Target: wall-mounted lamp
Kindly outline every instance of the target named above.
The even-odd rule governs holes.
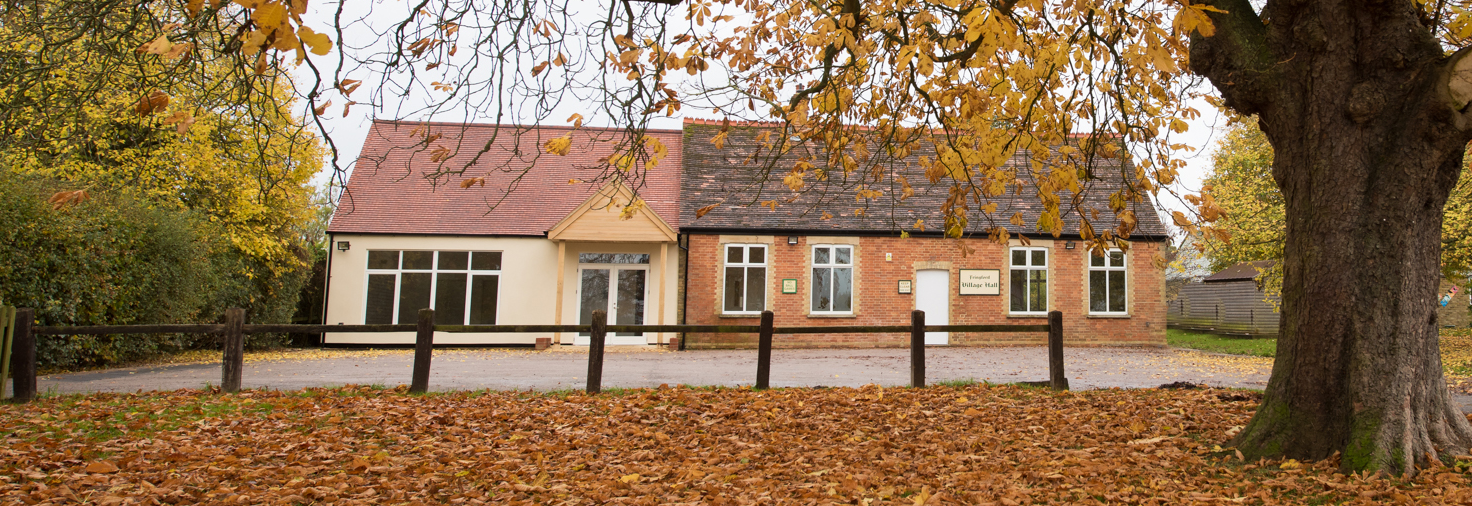
[[[788,236],[787,240],[787,244],[792,245],[797,245],[798,243],[799,238],[796,236]]]
[[[337,250],[345,252],[350,249],[350,243],[347,241],[338,241],[336,244]]]
[[[1075,242],[1073,241],[1067,241],[1065,245],[1065,249],[1075,249]]]

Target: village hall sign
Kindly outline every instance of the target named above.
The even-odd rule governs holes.
[[[1000,271],[983,269],[960,269],[960,276],[959,291],[960,295],[1000,295]]]

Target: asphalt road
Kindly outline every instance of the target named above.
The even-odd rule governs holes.
[[[1180,381],[1224,387],[1263,389],[1271,368],[1268,360],[1218,355],[1175,349],[1076,348],[1065,351],[1065,370],[1073,389],[1153,387]],[[435,351],[430,381],[431,390],[549,390],[586,388],[587,349],[566,347],[549,351],[448,349]],[[246,362],[242,387],[290,390],[351,384],[392,386],[410,383],[412,360],[411,350],[331,350],[290,355],[286,359]],[[742,386],[755,383],[756,350],[724,350],[671,352],[611,347],[605,357],[603,387],[656,387],[663,384]],[[773,352],[770,383],[775,387],[817,386],[908,385],[910,355],[908,349],[778,349]],[[963,380],[1005,383],[1048,379],[1046,347],[983,348],[926,348],[926,377],[928,383]],[[119,369],[44,376],[37,382],[42,393],[125,392],[203,388],[221,383],[219,363]]]

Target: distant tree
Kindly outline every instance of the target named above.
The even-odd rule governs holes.
[[[1445,209],[1442,233],[1442,275],[1448,279],[1466,280],[1472,276],[1472,177],[1469,177],[1469,167],[1472,157],[1466,157],[1463,168],[1463,174],[1452,191]]]
[[[1227,127],[1213,154],[1213,167],[1203,182],[1202,198],[1211,199],[1222,212],[1213,227],[1203,230],[1198,243],[1213,273],[1243,262],[1273,260],[1272,266],[1259,269],[1257,281],[1271,305],[1277,306],[1281,294],[1283,267],[1282,259],[1286,225],[1283,196],[1272,179],[1273,150],[1259,129],[1249,121],[1234,121]]]
[[[302,243],[307,245],[311,252],[310,275],[301,287],[296,309],[291,323],[306,324],[324,324],[325,306],[324,296],[326,287],[327,259],[330,249],[326,233],[335,207],[335,187],[327,185],[317,189],[312,198],[313,217],[300,227]],[[320,344],[320,334],[292,334],[288,336],[294,344],[304,346]]]
[[[189,8],[191,4],[163,2],[138,8],[81,4],[67,0],[7,3],[0,10],[0,68],[0,142],[0,161],[12,172],[44,176],[101,194],[127,194],[160,207],[193,211],[225,238],[212,244],[211,257],[232,280],[214,294],[211,313],[230,306],[247,307],[254,321],[284,321],[290,318],[311,257],[296,230],[311,218],[309,179],[321,169],[323,153],[316,132],[291,112],[296,99],[286,72],[273,66],[243,67],[237,40],[207,28],[191,41],[170,41],[170,36],[191,29],[169,17],[169,6]],[[222,26],[200,16],[190,26]]]
[[[1167,265],[1165,269],[1166,283],[1166,301],[1172,301],[1177,298],[1182,287],[1188,283],[1197,282],[1212,273],[1209,268],[1209,262],[1203,250],[1196,248],[1196,239],[1189,234],[1181,238],[1179,245],[1173,242],[1169,247],[1166,256]]]
[[[1214,226],[1199,233],[1201,249],[1210,262],[1211,270],[1216,271],[1244,262],[1272,260],[1275,264],[1260,271],[1257,282],[1272,301],[1281,295],[1283,275],[1282,258],[1287,224],[1282,194],[1272,180],[1273,149],[1256,125],[1249,119],[1231,123],[1218,143],[1213,158],[1213,168],[1203,182],[1203,197],[1209,197],[1222,212],[1222,217],[1215,221]],[[1472,274],[1472,178],[1461,177],[1452,191],[1445,206],[1442,230],[1442,276],[1452,279],[1464,279]]]

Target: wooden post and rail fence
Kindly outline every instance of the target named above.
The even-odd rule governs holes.
[[[925,386],[925,332],[1044,332],[1048,333],[1049,380],[1032,384],[1044,384],[1056,390],[1068,390],[1062,355],[1062,312],[1049,312],[1047,325],[926,325],[923,311],[912,311],[910,325],[824,326],[775,327],[772,311],[762,312],[759,325],[608,325],[606,311],[593,311],[590,325],[435,325],[433,309],[420,309],[417,324],[349,325],[245,324],[245,311],[238,308],[228,309],[223,324],[111,325],[95,326],[35,326],[34,310],[26,308],[0,308],[0,323],[4,323],[6,314],[13,315],[3,334],[6,338],[0,345],[0,352],[12,376],[12,402],[29,402],[37,396],[36,336],[57,335],[101,335],[179,333],[218,334],[222,336],[223,348],[221,390],[230,393],[240,391],[242,381],[245,334],[267,333],[384,332],[416,332],[416,337],[410,393],[422,393],[428,391],[434,332],[514,333],[585,332],[590,334],[587,393],[600,393],[606,335],[611,332],[754,333],[758,333],[758,359],[755,389],[769,389],[773,338],[776,334],[910,333],[911,387]],[[0,370],[0,386],[5,377]]]

